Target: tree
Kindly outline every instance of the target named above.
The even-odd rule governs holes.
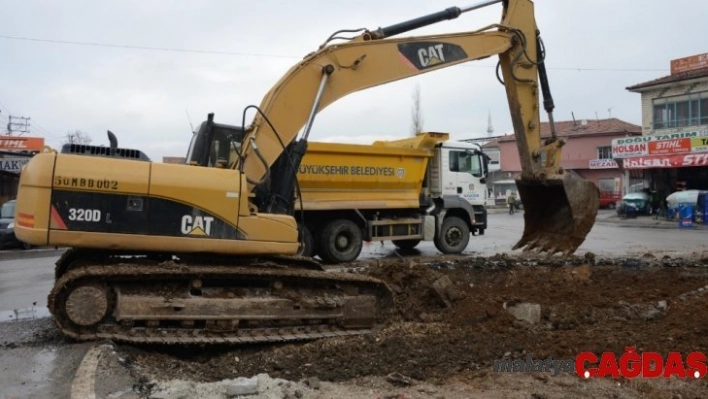
[[[86,145],[91,143],[92,139],[88,134],[80,130],[76,130],[74,131],[67,132],[67,134],[64,138],[62,144],[82,144]]]
[[[412,97],[413,101],[412,110],[412,136],[423,131],[423,116],[421,106],[420,86],[416,83]]]

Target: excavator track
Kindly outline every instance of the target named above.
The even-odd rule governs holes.
[[[307,261],[292,258],[293,268],[287,258],[263,259],[244,267],[241,259],[236,266],[217,258],[203,258],[200,263],[151,260],[145,257],[105,256],[71,251],[57,263],[57,280],[48,298],[48,306],[56,324],[65,335],[80,341],[103,339],[134,343],[159,344],[247,344],[306,340],[366,334],[385,320],[393,305],[392,293],[385,283],[370,277],[349,273],[338,273],[310,269]]]

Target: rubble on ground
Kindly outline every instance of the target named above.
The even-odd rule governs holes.
[[[188,380],[195,384],[228,384],[239,378],[258,378],[256,397],[306,398],[332,396],[335,388],[353,384],[361,388],[359,397],[374,397],[377,392],[405,392],[406,397],[435,397],[438,391],[441,397],[467,397],[451,395],[451,390],[442,388],[461,381],[478,389],[487,382],[505,377],[490,374],[492,362],[503,357],[523,358],[531,354],[536,358],[571,359],[582,351],[622,353],[629,346],[662,353],[708,351],[708,326],[702,316],[708,314],[708,263],[704,257],[677,258],[646,256],[635,258],[602,258],[592,255],[564,258],[498,255],[492,257],[436,258],[377,260],[358,264],[355,272],[368,274],[385,281],[391,286],[396,302],[395,313],[385,326],[369,335],[276,345],[178,350],[120,345],[121,356],[130,358],[131,367],[159,382]],[[566,377],[529,378],[527,396],[554,398],[553,383],[573,385]],[[684,392],[694,393],[706,388],[704,381],[688,382]],[[644,397],[641,391],[624,392],[615,396]],[[378,388],[367,390],[361,387],[376,381]],[[582,390],[575,392],[580,396],[593,396]],[[607,389],[620,389],[610,384]]]

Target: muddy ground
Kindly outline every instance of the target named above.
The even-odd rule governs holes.
[[[707,380],[581,380],[573,374],[554,376],[542,373],[506,374],[492,372],[493,361],[502,357],[572,359],[583,351],[624,353],[625,347],[634,346],[639,351],[678,352],[708,351],[708,258],[697,253],[684,258],[656,258],[650,254],[632,259],[596,259],[591,253],[584,256],[561,259],[499,256],[487,258],[438,258],[380,260],[351,266],[348,271],[368,274],[385,280],[395,293],[396,314],[378,331],[371,335],[290,344],[243,347],[172,349],[118,345],[116,352],[122,363],[142,378],[143,392],[161,392],[178,380],[207,383],[261,374],[260,397],[500,397],[550,398],[571,396],[598,397],[708,397]],[[520,321],[505,310],[517,303],[540,304],[542,314],[539,322]],[[453,285],[438,292],[430,287],[446,275]]]

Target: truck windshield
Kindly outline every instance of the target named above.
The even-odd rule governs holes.
[[[450,172],[456,172],[469,173],[476,177],[482,177],[481,157],[478,155],[471,154],[465,151],[458,151],[452,150],[450,153]]]

